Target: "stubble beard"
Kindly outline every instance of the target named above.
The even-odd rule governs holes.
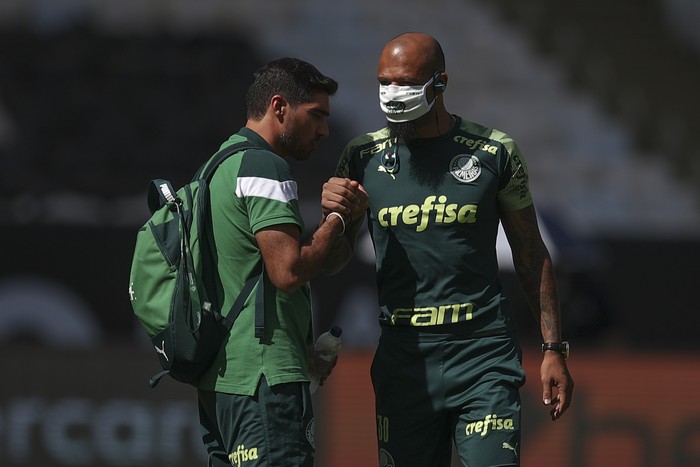
[[[297,133],[296,128],[297,126],[295,121],[292,118],[289,122],[288,127],[281,133],[279,138],[281,145],[284,149],[284,155],[294,160],[301,161],[307,160],[311,156],[310,152],[302,147],[302,142],[296,134]]]

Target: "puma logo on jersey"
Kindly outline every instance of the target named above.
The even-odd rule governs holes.
[[[162,341],[161,346],[162,348],[157,347],[159,346],[154,346],[157,353],[163,355],[166,361],[169,361],[169,359],[165,351],[164,347],[164,341]]]
[[[379,165],[377,171],[379,172],[383,172],[388,174],[392,177],[391,178],[395,180],[395,175],[388,170],[383,165]]]
[[[506,442],[503,442],[502,444],[502,448],[505,449],[512,450],[517,458],[517,456],[518,456],[516,448]],[[517,447],[517,444],[516,445]]]

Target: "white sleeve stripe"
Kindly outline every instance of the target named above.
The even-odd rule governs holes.
[[[296,181],[291,180],[282,182],[270,179],[258,177],[239,177],[237,180],[236,197],[244,197],[253,196],[275,200],[283,202],[287,202],[294,199],[298,199],[297,186]]]

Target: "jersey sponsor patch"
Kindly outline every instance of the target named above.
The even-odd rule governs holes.
[[[455,179],[463,183],[470,183],[477,179],[481,173],[481,162],[476,155],[461,154],[456,156],[451,160],[449,170]]]
[[[483,420],[477,420],[466,424],[465,435],[468,437],[474,436],[485,437],[489,432],[506,430],[507,431],[515,430],[514,422],[513,418],[500,417],[496,414],[487,414]],[[513,449],[514,452],[518,453]]]
[[[244,445],[238,445],[235,451],[228,455],[230,461],[232,465],[236,466],[240,466],[249,461],[254,461],[259,459],[258,451],[258,447],[248,448]]]
[[[454,304],[435,306],[408,308],[395,308],[392,312],[390,320],[390,324],[396,326],[433,326],[447,324],[455,324],[461,322],[470,321],[473,317],[475,306],[471,303],[461,303],[459,304]]]
[[[384,228],[396,227],[403,224],[409,226],[415,225],[416,232],[424,232],[430,224],[450,224],[456,222],[463,224],[471,224],[476,222],[478,206],[473,204],[466,204],[461,206],[456,203],[448,203],[447,195],[432,195],[425,198],[421,205],[413,204],[385,207],[378,209],[377,220],[380,226]]]

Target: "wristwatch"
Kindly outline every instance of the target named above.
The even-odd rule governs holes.
[[[548,350],[560,352],[564,357],[565,359],[569,357],[569,352],[570,348],[569,343],[570,342],[565,341],[561,342],[549,342],[542,344],[542,352],[548,351]]]

